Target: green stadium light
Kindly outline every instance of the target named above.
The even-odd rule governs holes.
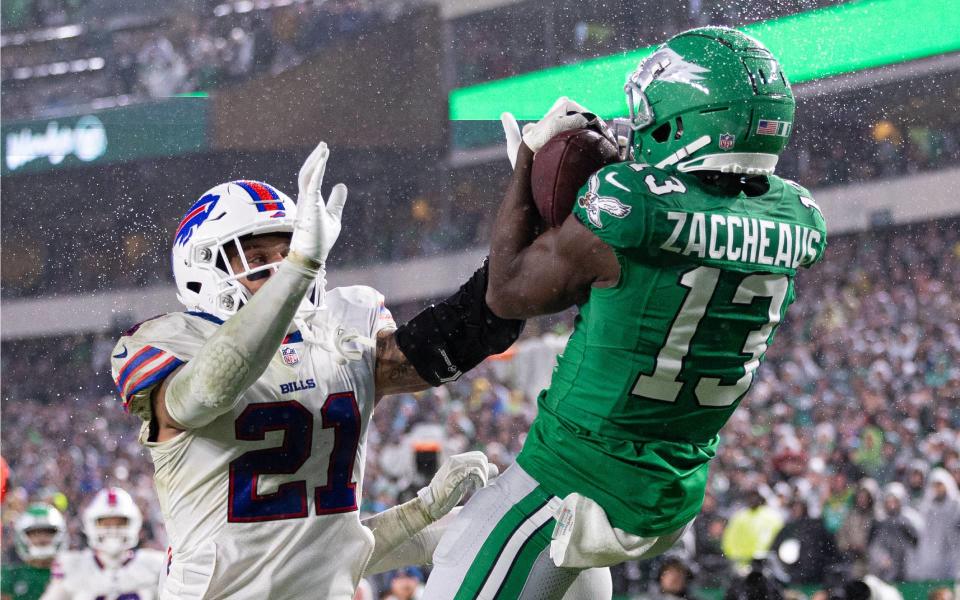
[[[860,0],[750,25],[739,28],[760,40],[780,58],[783,68],[794,84],[960,50],[960,10],[952,0]],[[449,94],[449,114],[452,121],[497,120],[502,111],[509,110],[522,120],[539,119],[558,96],[568,95],[605,117],[622,116],[626,110],[622,88],[626,76],[654,47],[650,46],[629,52],[552,68],[454,90]]]

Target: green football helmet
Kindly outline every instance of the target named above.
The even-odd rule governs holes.
[[[14,522],[14,532],[15,550],[22,560],[26,561],[45,560],[53,558],[59,552],[66,549],[68,541],[67,525],[63,516],[54,506],[42,503],[36,503],[30,505]],[[50,543],[38,544],[32,539],[30,533],[38,531],[49,531],[52,535]]]
[[[680,171],[714,171],[752,175],[772,174],[792,131],[795,108],[795,100],[790,85],[777,60],[760,42],[736,30],[722,27],[704,27],[681,32],[663,44],[629,75],[625,88],[630,115],[631,143],[635,160],[663,168],[672,166]]]

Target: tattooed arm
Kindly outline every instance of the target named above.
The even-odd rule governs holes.
[[[375,392],[378,399],[386,395],[421,391],[432,387],[420,377],[413,366],[397,345],[395,330],[379,332],[377,339],[375,377]]]

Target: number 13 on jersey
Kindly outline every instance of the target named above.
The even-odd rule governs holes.
[[[634,395],[665,402],[676,402],[684,385],[684,379],[680,377],[690,353],[691,343],[714,299],[714,293],[724,272],[717,268],[700,266],[682,273],[678,284],[688,290],[674,318],[662,347],[657,355],[653,372],[639,376],[631,392]],[[744,395],[749,388],[772,333],[780,321],[783,307],[790,288],[789,279],[783,275],[762,273],[743,275],[731,273],[730,276],[742,277],[732,299],[732,304],[747,311],[758,298],[770,298],[765,322],[748,333],[742,347],[716,348],[711,351],[743,356],[743,374],[733,384],[726,384],[718,377],[699,376],[694,393],[698,405],[713,407],[728,407]]]

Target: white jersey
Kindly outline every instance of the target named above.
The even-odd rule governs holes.
[[[371,532],[359,523],[358,508],[365,456],[365,440],[374,405],[375,348],[353,344],[349,347],[363,351],[360,359],[339,364],[332,353],[295,332],[287,337],[261,377],[246,391],[234,409],[205,426],[190,430],[162,443],[148,443],[146,422],[140,439],[149,449],[156,469],[155,480],[170,542],[170,559],[160,598],[300,599],[305,598],[351,598],[374,545]],[[192,359],[221,323],[218,318],[202,313],[173,313],[144,322],[122,336],[114,351],[113,376],[130,411],[149,419],[149,392],[178,366]],[[396,327],[381,294],[370,288],[357,286],[327,291],[326,308],[314,317],[342,332],[351,332],[374,339],[379,331]]]
[[[51,581],[40,600],[152,600],[157,597],[158,583],[166,561],[163,551],[148,549],[131,550],[116,566],[108,566],[98,558],[94,551],[89,549],[64,552],[57,557],[51,569]]]

